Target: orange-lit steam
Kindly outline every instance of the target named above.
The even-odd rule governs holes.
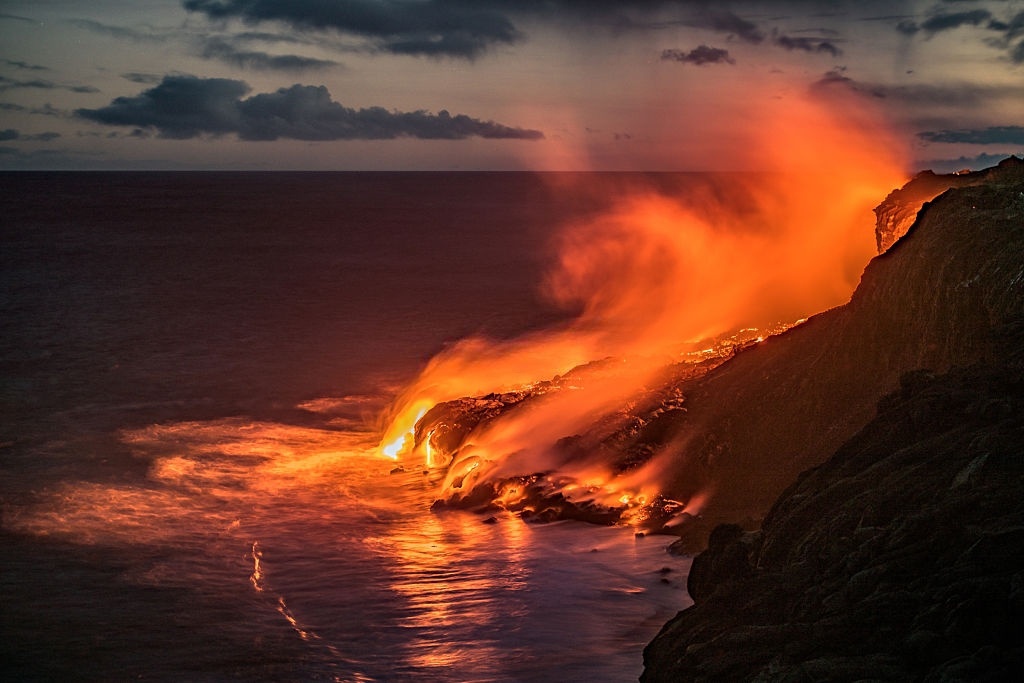
[[[657,472],[631,472],[628,491],[598,462],[560,459],[552,447],[559,438],[576,434],[629,400],[662,366],[679,361],[695,342],[744,327],[761,327],[778,322],[790,322],[846,302],[874,249],[872,207],[905,179],[902,148],[865,103],[835,92],[827,99],[805,96],[771,101],[745,129],[734,131],[738,167],[762,169],[758,172],[698,176],[675,197],[653,188],[621,188],[606,212],[595,219],[566,226],[559,240],[559,263],[543,285],[553,300],[580,312],[571,324],[508,341],[468,339],[439,354],[397,401],[382,443],[395,456],[403,442],[407,457],[424,458],[426,453],[409,453],[415,422],[434,404],[455,398],[526,387],[593,360],[615,357],[614,370],[580,388],[553,392],[488,422],[471,434],[449,468],[446,486],[466,489],[471,483],[536,472],[558,472],[574,483],[592,482],[587,495],[632,500],[657,494]]]

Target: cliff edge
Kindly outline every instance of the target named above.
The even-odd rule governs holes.
[[[933,199],[946,190],[955,187],[965,187],[994,182],[1004,183],[1024,180],[1024,161],[1012,155],[995,166],[975,172],[966,171],[952,174],[936,174],[930,170],[922,171],[902,187],[892,191],[874,210],[876,217],[876,246],[880,254],[886,251],[909,230],[924,203]]]

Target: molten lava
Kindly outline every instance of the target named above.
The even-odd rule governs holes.
[[[570,324],[509,340],[466,339],[435,357],[394,405],[380,450],[389,457],[415,458],[429,467],[448,466],[442,497],[472,499],[474,490],[484,490],[485,502],[512,509],[531,496],[617,510],[623,520],[639,519],[656,500],[666,514],[694,514],[702,500],[667,501],[659,496],[660,453],[626,469],[609,467],[606,453],[591,446],[572,447],[579,436],[602,430],[612,436],[640,418],[621,408],[635,405],[651,387],[666,386],[666,368],[728,355],[734,347],[755,343],[809,315],[846,302],[874,249],[871,206],[906,177],[898,144],[865,103],[842,97],[811,99],[810,95],[767,104],[749,130],[735,132],[744,150],[740,165],[760,171],[695,176],[674,196],[652,187],[621,188],[601,216],[565,226],[558,240],[558,264],[543,285],[552,300],[580,313]],[[490,414],[477,407],[473,423],[419,425],[431,406],[462,397],[514,393]],[[439,448],[441,426],[461,437]]]

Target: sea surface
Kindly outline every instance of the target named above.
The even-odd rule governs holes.
[[[563,225],[600,210],[607,184],[634,182],[630,177],[509,173],[0,173],[0,676],[3,680],[629,681],[641,674],[641,649],[670,617],[690,602],[684,588],[688,561],[665,554],[668,539],[576,523],[528,524],[514,516],[430,511],[440,472],[399,471],[376,451],[384,408],[434,354],[469,334],[508,338],[556,323],[572,314],[545,301],[539,286],[554,257],[552,242]]]

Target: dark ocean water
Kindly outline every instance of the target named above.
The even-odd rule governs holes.
[[[630,181],[626,178],[519,174],[326,174],[0,173],[0,544],[0,665],[6,680],[623,681],[640,674],[642,646],[685,603],[685,563],[664,554],[665,540],[576,524],[533,526],[507,515],[488,525],[477,515],[428,511],[439,482],[419,472],[390,475],[391,463],[375,454],[379,413],[435,352],[470,333],[509,337],[556,322],[568,314],[545,303],[536,286],[552,259],[551,240],[562,224],[601,208],[602,184]]]

